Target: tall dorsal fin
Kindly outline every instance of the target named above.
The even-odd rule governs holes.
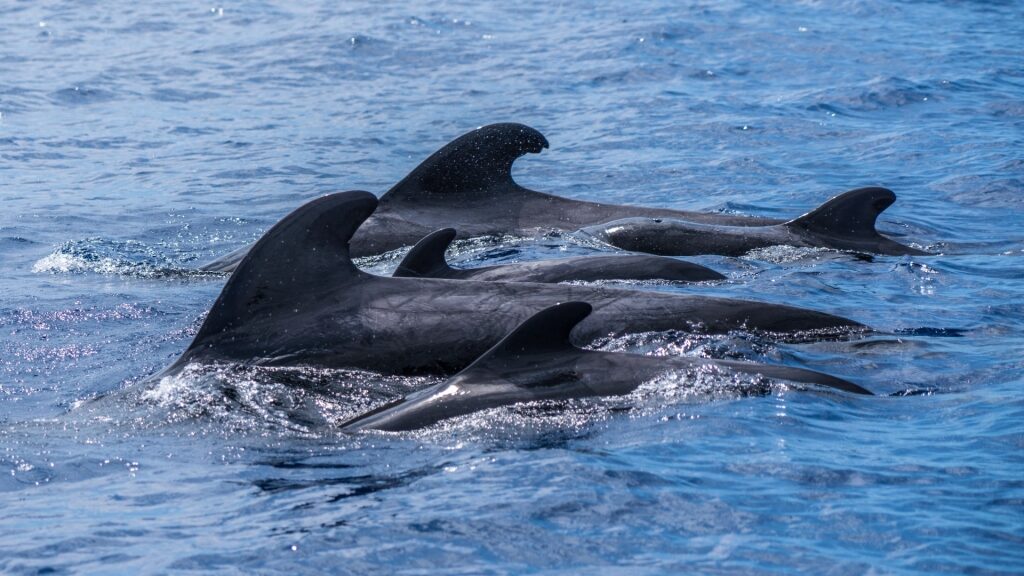
[[[872,238],[880,236],[874,227],[878,215],[895,202],[896,196],[891,190],[879,187],[867,187],[847,191],[832,198],[817,208],[783,225],[787,227],[803,229],[812,232],[851,238]]]
[[[364,274],[354,264],[349,255],[349,241],[357,229],[374,211],[379,201],[373,194],[360,190],[327,195],[303,205],[279,221],[254,244],[227,282],[190,347],[194,347],[205,337],[244,323],[261,314],[273,313],[275,304],[283,308],[296,300],[298,295],[308,292],[311,285],[337,285]]]
[[[436,231],[422,238],[407,254],[398,266],[393,274],[394,277],[437,277],[452,269],[448,264],[445,258],[445,252],[456,236],[456,230],[452,228],[445,228]]]
[[[551,354],[581,350],[571,343],[570,334],[575,326],[588,316],[592,311],[590,303],[573,301],[554,305],[539,312],[523,322],[499,342],[473,362],[464,372],[476,369],[487,369],[500,368],[510,364],[525,366],[524,358],[533,355]]]
[[[423,199],[476,193],[502,185],[517,186],[511,176],[512,163],[526,153],[537,153],[548,146],[548,142],[540,132],[525,125],[514,123],[500,123],[481,127],[459,137],[430,156],[382,197],[382,201]]]

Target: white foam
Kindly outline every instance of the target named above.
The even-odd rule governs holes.
[[[832,252],[829,249],[816,247],[797,247],[785,245],[776,245],[752,250],[742,257],[742,259],[767,261],[778,264],[784,264],[800,260],[811,257],[815,257],[823,253]]]
[[[177,374],[160,378],[156,385],[146,391],[141,395],[142,399],[162,405],[168,405],[173,404],[188,392],[193,382],[190,371],[187,369]]]
[[[107,274],[119,273],[123,272],[124,266],[113,259],[105,257],[92,262],[81,257],[59,252],[56,252],[40,259],[32,267],[33,273],[69,273],[92,272]]]

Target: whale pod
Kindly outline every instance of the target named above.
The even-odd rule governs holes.
[[[700,371],[707,370],[758,375],[773,379],[867,395],[872,393],[856,384],[833,376],[801,368],[745,362],[681,357],[657,357],[634,354],[585,350],[574,346],[571,339],[572,330],[591,313],[593,307],[583,302],[569,302],[544,309],[522,323],[465,369],[443,382],[379,407],[342,424],[341,429],[351,431],[372,429],[390,431],[403,431],[426,427],[446,419],[490,408],[537,400],[552,400],[629,394],[644,382],[671,371]]]
[[[377,197],[367,192],[354,191],[328,195],[305,204],[281,220],[253,245],[223,288],[190,346],[164,373],[174,373],[189,363],[226,361],[260,365],[306,365],[368,369],[386,373],[452,373],[462,369],[531,315],[558,302],[589,301],[595,311],[576,327],[573,338],[580,345],[608,335],[671,330],[691,330],[720,333],[739,329],[798,334],[801,339],[824,332],[829,336],[865,328],[855,321],[821,312],[765,302],[576,285],[380,277],[363,272],[352,262],[349,242],[378,206]]]

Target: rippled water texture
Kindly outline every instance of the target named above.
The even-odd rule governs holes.
[[[0,466],[0,573],[221,571],[239,573],[683,573],[1006,573],[1024,570],[1024,230],[1024,8],[1017,2],[680,2],[521,2],[482,7],[470,2],[363,3],[4,2],[0,10]],[[184,350],[225,279],[188,272],[204,261],[248,243],[301,202],[338,189],[385,190],[436,148],[472,127],[498,121],[521,121],[544,132],[552,148],[515,164],[515,178],[528,187],[578,198],[785,217],[799,214],[839,191],[869,184],[893,188],[900,200],[882,216],[881,229],[941,256],[856,258],[829,251],[768,248],[742,258],[696,257],[730,278],[710,286],[641,285],[640,289],[707,293],[791,303],[848,316],[878,328],[879,334],[840,342],[782,344],[749,334],[708,337],[649,335],[599,342],[604,349],[773,361],[829,371],[879,392],[872,399],[774,388],[769,395],[746,397],[723,383],[668,375],[628,397],[498,409],[411,434],[341,434],[333,425],[365,408],[437,381],[351,372],[213,367],[154,384],[139,384]],[[468,264],[595,252],[570,237],[463,242],[453,259]],[[394,254],[363,263],[384,274],[396,263]]]

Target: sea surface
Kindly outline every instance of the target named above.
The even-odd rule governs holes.
[[[523,574],[805,573],[810,574],[1024,574],[1024,4],[1010,1],[560,2],[60,2],[5,0],[0,12],[0,573]],[[626,287],[782,302],[847,316],[876,328],[876,333],[840,341],[782,343],[762,335],[645,335],[597,342],[601,349],[766,361],[821,370],[856,381],[879,395],[866,397],[774,387],[766,396],[737,393],[721,382],[663,378],[627,397],[496,409],[412,433],[341,433],[336,424],[378,403],[440,380],[314,369],[262,370],[223,366],[162,381],[146,380],[185,350],[226,277],[194,272],[198,265],[247,244],[301,203],[330,192],[359,188],[381,194],[442,144],[479,125],[505,121],[524,122],[547,135],[551,148],[517,161],[513,176],[526,187],[575,198],[786,218],[799,215],[842,190],[875,184],[892,188],[899,199],[880,219],[881,230],[936,255],[862,258],[826,250],[771,248],[736,258],[694,258],[728,275],[726,282],[693,286],[650,283]],[[462,241],[449,256],[461,266],[610,251],[570,234]],[[361,262],[369,271],[388,274],[401,251]]]

